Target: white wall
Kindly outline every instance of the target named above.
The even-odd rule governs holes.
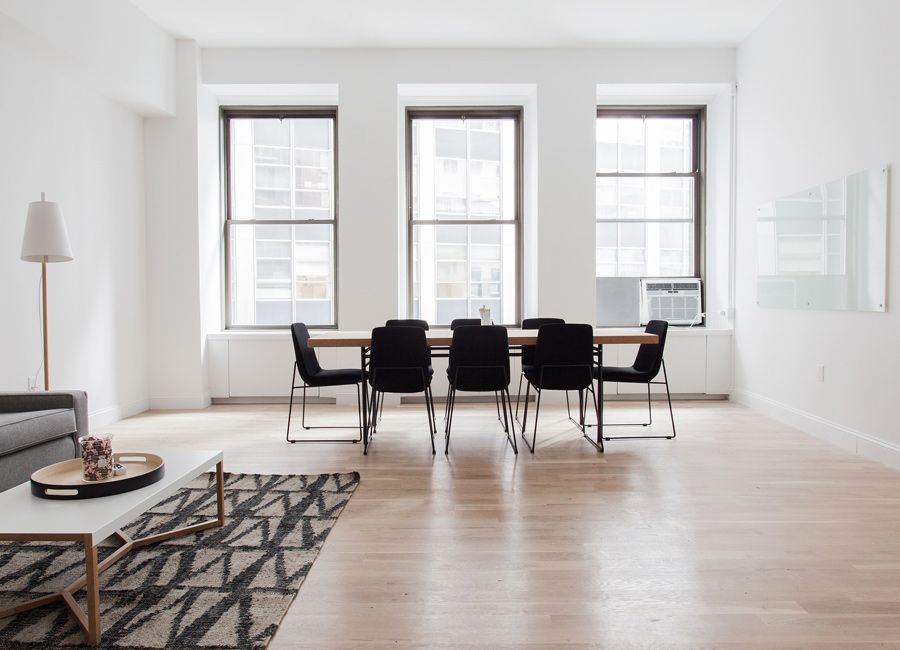
[[[147,204],[148,319],[150,404],[152,408],[203,408],[210,403],[205,334],[221,328],[220,305],[221,231],[219,227],[217,104],[200,83],[200,49],[194,41],[177,41],[176,118],[147,118],[145,126]]]
[[[0,0],[0,40],[76,81],[80,86],[88,88],[141,115],[170,115],[174,112],[175,94],[173,73],[175,60],[173,38],[152,21],[129,1],[116,0]]]
[[[756,208],[763,202],[887,162],[895,166],[900,156],[900,122],[897,118],[900,90],[896,81],[900,50],[896,29],[900,21],[900,4],[889,0],[865,0],[851,4],[841,0],[787,0],[738,48],[737,65],[737,180],[737,306],[735,329],[735,399],[867,456],[900,468],[900,402],[893,377],[900,358],[900,317],[900,265],[889,258],[900,250],[900,228],[896,228],[897,201],[890,208],[887,313],[869,313],[762,309],[756,306]],[[890,170],[890,196],[898,196],[898,167]],[[816,382],[816,365],[825,365],[825,382]]]
[[[48,265],[50,360],[50,389],[82,389],[88,392],[92,426],[98,426],[147,409],[147,357],[146,258],[144,250],[144,158],[142,118],[73,81],[66,69],[50,66],[2,40],[0,48],[0,256],[0,390],[26,390],[26,376],[35,374],[43,356],[38,312],[41,265],[19,260],[28,202],[39,200],[41,191],[63,208],[75,261]],[[42,373],[37,384],[44,387]]]
[[[401,312],[397,290],[403,278],[403,261],[398,245],[401,200],[398,188],[402,175],[400,88],[417,85],[424,94],[456,85],[466,89],[456,101],[448,97],[447,103],[471,102],[478,85],[533,88],[533,99],[526,108],[526,132],[532,129],[533,139],[526,138],[526,174],[537,180],[526,188],[526,231],[535,232],[534,255],[525,262],[538,268],[533,294],[526,303],[526,316],[557,315],[573,322],[594,322],[595,224],[594,131],[598,84],[727,84],[733,81],[733,49],[700,50],[204,50],[203,55],[203,83],[247,96],[283,95],[298,85],[337,85],[340,158],[339,326],[343,329],[368,329]],[[357,353],[349,352],[335,361],[357,365]]]
[[[525,315],[558,314],[571,321],[592,321],[594,249],[593,121],[597,84],[657,84],[729,83],[734,71],[734,50],[270,50],[200,50],[195,43],[173,41],[126,2],[90,0],[77,4],[51,0],[54,19],[27,0],[0,0],[4,101],[0,101],[5,136],[0,158],[9,190],[0,196],[4,215],[22,214],[21,220],[3,219],[2,304],[22,319],[2,319],[3,358],[0,379],[4,388],[19,389],[36,369],[40,350],[36,312],[38,267],[17,261],[26,208],[43,191],[64,205],[77,261],[50,269],[52,343],[69,351],[51,355],[54,384],[87,388],[92,394],[92,412],[103,411],[111,418],[147,407],[203,407],[210,399],[207,335],[221,329],[221,235],[218,189],[219,170],[216,101],[210,89],[228,87],[264,100],[296,86],[337,88],[340,132],[340,327],[347,329],[371,327],[401,312],[400,191],[402,163],[398,89],[403,85],[517,85],[531,87],[525,156],[530,187],[526,189],[526,229],[536,235],[530,264],[538,265]],[[333,362],[357,364],[357,354],[351,351]]]

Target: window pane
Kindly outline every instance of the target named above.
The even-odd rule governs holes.
[[[596,133],[597,141],[597,172],[640,172],[657,173],[688,172],[694,171],[693,130],[693,120],[689,118],[678,118],[658,116],[649,116],[643,118],[598,117]]]
[[[229,168],[230,178],[229,215],[234,220],[281,220],[334,219],[334,165],[333,138],[334,120],[330,118],[305,118],[283,119],[273,118],[231,118],[229,122],[231,139]]]
[[[482,306],[492,309],[493,322],[515,322],[516,283],[515,258],[517,248],[515,223],[490,225],[450,226],[417,225],[413,228],[414,262],[414,317],[424,319],[436,325],[448,325],[453,318],[477,318]]]
[[[488,120],[412,118],[412,143],[411,180],[413,220],[468,219],[515,219],[515,180],[517,172],[515,153],[515,119],[509,118]]]
[[[230,326],[272,325],[289,325],[297,320],[313,326],[334,324],[333,310],[334,268],[332,229],[330,224],[310,224],[278,226],[231,222],[229,228],[229,252]]]

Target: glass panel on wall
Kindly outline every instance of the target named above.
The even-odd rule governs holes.
[[[424,110],[420,113],[410,110],[408,129],[411,153],[408,168],[410,212],[410,316],[424,319],[434,325],[449,325],[454,318],[477,318],[481,307],[490,308],[495,323],[513,324],[518,321],[519,225],[519,190],[521,173],[518,155],[519,111],[498,115],[496,110],[482,111],[466,109],[465,116],[451,112],[435,114]]]
[[[294,111],[286,116],[280,111],[226,109],[227,155],[226,283],[228,300],[227,327],[286,326],[301,320],[311,327],[335,325],[335,239],[336,217],[334,133],[335,119],[332,111]]]

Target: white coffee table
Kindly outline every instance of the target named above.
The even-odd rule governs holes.
[[[225,524],[224,502],[223,451],[162,451],[142,450],[133,454],[154,453],[165,459],[165,475],[161,480],[138,490],[105,497],[76,500],[51,500],[32,496],[29,481],[0,493],[0,541],[68,541],[83,542],[85,551],[85,575],[58,593],[32,600],[0,611],[1,618],[61,600],[73,612],[90,646],[99,644],[101,636],[98,575],[134,548]],[[119,530],[124,526],[183,487],[215,464],[217,473],[217,519],[140,539],[131,539]],[[115,533],[125,544],[102,562],[97,562],[97,544]],[[87,595],[87,613],[74,601],[73,594],[86,585]]]

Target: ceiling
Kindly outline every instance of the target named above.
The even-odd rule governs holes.
[[[780,4],[781,0],[457,0],[450,2],[422,0],[131,0],[133,4],[174,37],[196,40],[202,48],[564,48],[615,47],[733,47],[740,43]]]

